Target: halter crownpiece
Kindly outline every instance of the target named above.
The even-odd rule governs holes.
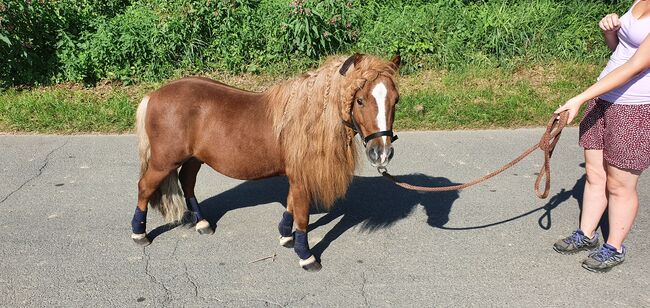
[[[351,56],[344,62],[339,70],[340,75],[345,76],[351,65],[354,64],[358,63],[363,55],[358,53],[355,53],[355,54]]]

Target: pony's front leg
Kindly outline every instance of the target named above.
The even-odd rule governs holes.
[[[300,258],[299,264],[304,269],[310,271],[318,271],[322,267],[310,250],[308,240],[307,228],[309,221],[310,200],[309,195],[304,189],[302,185],[290,182],[290,188],[287,203],[287,208],[293,211],[296,229],[294,233],[294,250]]]
[[[196,222],[195,229],[200,234],[212,234],[214,231],[207,220],[203,218],[198,201],[195,196],[195,192],[194,192],[197,176],[202,164],[203,163],[195,158],[191,158],[182,165],[179,175],[179,180],[185,196],[187,209],[192,213]]]

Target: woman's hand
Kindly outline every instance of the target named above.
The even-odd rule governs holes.
[[[554,111],[554,114],[559,114],[564,111],[568,111],[568,115],[567,124],[570,123],[574,119],[578,112],[581,106],[584,101],[576,97],[572,97],[574,98],[569,99],[566,103],[558,108]]]
[[[606,33],[611,32],[615,32],[619,30],[621,26],[620,20],[618,15],[614,13],[610,14],[609,14],[602,18],[600,22],[599,21],[599,26],[602,31]]]
[[[614,13],[605,16],[599,23],[600,28],[603,32],[605,39],[606,44],[611,51],[615,51],[619,42],[618,35],[617,36],[618,30],[622,27],[618,15]]]

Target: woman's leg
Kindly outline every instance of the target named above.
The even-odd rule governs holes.
[[[585,184],[583,197],[582,210],[580,222],[580,228],[587,237],[593,237],[595,231],[608,203],[607,194],[608,166],[603,158],[603,150],[589,150],[584,150],[587,180]]]
[[[622,245],[631,228],[636,217],[639,204],[638,201],[638,196],[636,188],[641,171],[621,169],[610,165],[607,168],[607,189],[609,193],[609,207],[608,212],[609,216],[610,232],[607,243],[621,250]]]

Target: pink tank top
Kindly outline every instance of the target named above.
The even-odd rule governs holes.
[[[598,78],[599,80],[609,73],[628,61],[634,54],[640,45],[650,34],[650,16],[648,16],[638,19],[632,15],[632,8],[641,1],[637,1],[620,19],[621,27],[618,32],[619,43],[611,56],[607,65]],[[650,69],[647,69],[620,87],[599,97],[602,99],[617,104],[650,104]]]

